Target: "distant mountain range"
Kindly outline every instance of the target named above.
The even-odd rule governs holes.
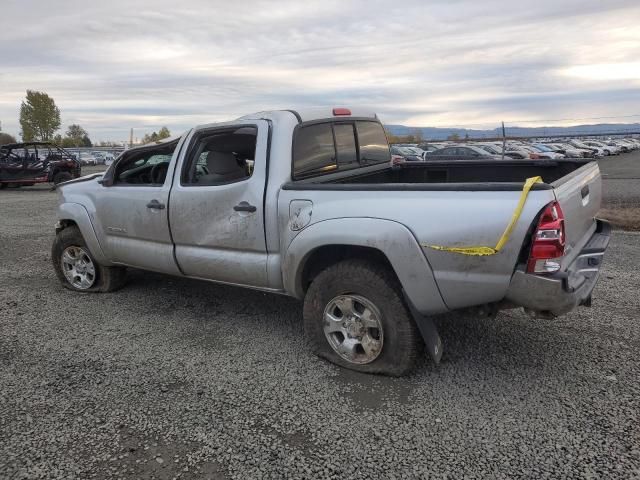
[[[640,122],[631,124],[604,124],[582,125],[563,127],[531,127],[505,126],[506,137],[539,137],[563,135],[569,136],[617,134],[640,133]],[[425,140],[443,140],[455,134],[462,138],[467,137],[473,139],[502,137],[501,127],[489,130],[468,129],[460,128],[418,127],[412,127],[401,125],[384,125],[391,134],[401,136],[421,134]]]

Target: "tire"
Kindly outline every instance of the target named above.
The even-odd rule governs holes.
[[[0,183],[0,190],[7,188],[8,184],[6,183]]]
[[[78,227],[74,226],[70,226],[61,231],[57,234],[52,246],[51,259],[57,276],[63,286],[71,290],[83,292],[112,292],[124,286],[126,279],[126,269],[122,267],[109,267],[100,265],[92,256],[89,251]],[[71,282],[65,273],[66,267],[63,260],[63,255],[67,252],[75,252],[77,257],[82,257],[90,260],[93,270],[93,275],[85,275],[92,280],[84,285],[80,286]]]
[[[337,365],[360,372],[399,376],[406,374],[413,369],[424,347],[422,339],[411,315],[403,300],[400,285],[394,274],[388,268],[361,260],[345,260],[329,267],[317,275],[306,293],[303,311],[305,335],[309,346],[315,354]],[[329,313],[333,318],[346,319],[338,324],[325,318],[325,313],[336,305],[342,304],[355,304],[354,310],[360,310],[356,315],[360,320],[365,316],[376,319],[382,330],[366,328],[360,347],[355,347],[356,356],[354,360],[347,359],[336,350],[336,343],[340,344],[340,336],[348,343],[357,343],[363,329],[362,323],[350,322],[354,317],[340,312],[340,308]],[[325,329],[331,330],[339,328],[343,330],[325,334]],[[363,347],[366,343],[373,354],[369,354]],[[371,349],[371,338],[376,347]],[[367,316],[366,309],[373,313]],[[348,328],[342,328],[346,323]]]
[[[56,185],[60,183],[68,181],[73,179],[71,173],[64,171],[55,174],[53,178],[53,183]]]

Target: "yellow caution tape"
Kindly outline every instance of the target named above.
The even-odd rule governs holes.
[[[497,243],[495,247],[481,246],[457,247],[451,247],[432,245],[421,243],[421,246],[430,248],[441,251],[446,251],[465,255],[480,256],[484,256],[493,255],[499,252],[507,242],[522,212],[529,192],[534,184],[544,182],[540,176],[536,176],[527,179],[523,187],[518,203],[509,223]]]

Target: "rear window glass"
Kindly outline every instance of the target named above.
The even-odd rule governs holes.
[[[293,179],[313,176],[327,172],[380,163],[390,162],[390,153],[384,129],[379,123],[371,121],[344,121],[337,123],[328,122],[303,126],[297,130],[293,148]]]
[[[337,168],[336,161],[336,155],[331,124],[329,123],[324,123],[307,126],[302,128],[298,131],[295,139],[293,156],[294,160],[294,177],[306,176],[317,172],[328,171]]]
[[[345,166],[357,166],[358,160],[353,125],[351,124],[334,124],[334,130],[338,164],[340,167]]]
[[[390,161],[390,154],[385,133],[382,125],[376,122],[366,122],[358,121],[356,125],[360,150],[360,158],[361,164],[366,165]]]

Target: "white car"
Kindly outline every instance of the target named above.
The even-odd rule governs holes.
[[[533,144],[528,146],[538,151],[543,155],[546,155],[552,159],[561,159],[567,157],[564,154],[557,152],[550,147],[543,144]]]
[[[539,149],[535,148],[531,145],[527,144],[522,144],[518,145],[512,145],[507,147],[507,153],[514,150],[519,151],[517,150],[528,152],[530,159],[544,159],[542,160],[563,158],[563,156],[555,153],[556,152],[544,152]]]
[[[570,139],[569,144],[579,148],[585,149],[593,151],[595,156],[599,157],[606,156],[605,149],[601,147],[590,146],[579,140],[575,139]]]
[[[611,146],[599,141],[591,140],[585,140],[584,142],[587,146],[591,146],[601,148],[605,151],[605,155],[616,155],[620,153],[621,149],[617,146]]]
[[[527,149],[523,145],[515,144],[507,144],[505,148],[505,154],[513,158],[528,159],[539,159],[540,157],[538,153],[534,153]]]
[[[546,145],[548,145],[556,150],[560,150],[565,152],[565,156],[571,158],[578,158],[593,157],[593,151],[588,149],[583,149],[573,146],[569,144],[561,143],[550,143]]]
[[[634,150],[640,148],[640,144],[632,140],[634,139],[613,139],[612,142],[620,146],[622,146],[626,147],[629,151]]]

